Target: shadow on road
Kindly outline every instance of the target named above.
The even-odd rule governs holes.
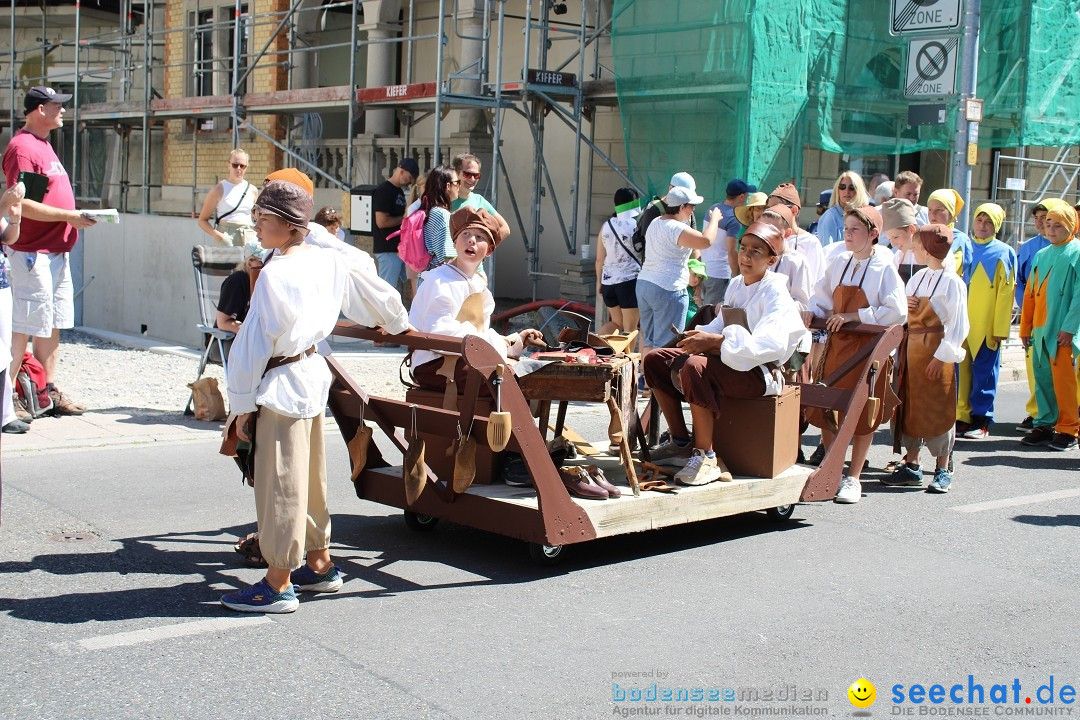
[[[1030,515],[1020,515],[1013,517],[1013,521],[1030,525],[1045,526],[1067,526],[1080,527],[1080,515],[1060,515],[1052,516]]]
[[[304,602],[323,602],[352,597],[392,597],[405,593],[459,587],[540,582],[554,575],[679,552],[720,542],[736,542],[765,533],[793,531],[810,525],[796,520],[778,523],[760,512],[589,542],[566,548],[567,558],[555,568],[531,564],[524,542],[444,522],[432,532],[418,533],[408,529],[400,516],[337,515],[333,517],[334,536],[332,552],[347,579],[342,595],[305,595]],[[63,552],[39,554],[31,560],[0,562],[0,584],[11,589],[17,576],[35,571],[62,576],[101,575],[102,590],[33,597],[0,597],[0,611],[16,618],[55,624],[117,621],[150,617],[185,618],[217,617],[230,613],[216,603],[225,588],[237,588],[257,578],[231,546],[235,538],[243,537],[251,525],[109,540],[121,546],[108,552]],[[156,587],[154,577],[186,576],[183,582]]]

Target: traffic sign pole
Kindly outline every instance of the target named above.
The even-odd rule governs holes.
[[[965,206],[957,220],[957,227],[966,232],[969,227],[972,166],[975,163],[969,163],[969,144],[977,144],[980,123],[967,120],[965,113],[966,100],[975,98],[977,87],[978,53],[981,15],[981,0],[967,0],[964,4],[964,29],[962,53],[958,70],[961,76],[960,101],[957,105],[957,113],[955,138],[951,177],[951,185],[965,199]]]

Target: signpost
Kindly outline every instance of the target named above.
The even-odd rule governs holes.
[[[960,74],[959,106],[955,134],[951,178],[952,185],[965,199],[970,195],[972,166],[977,162],[977,142],[982,110],[981,101],[975,100],[981,0],[890,0],[890,16],[889,33],[895,36],[917,35],[909,42],[905,88],[905,98],[944,98],[956,95],[956,76]],[[967,230],[967,210],[957,219],[960,229]],[[928,113],[913,113],[909,108],[909,118],[916,117],[926,123]],[[925,37],[925,33],[937,33],[937,37]]]
[[[962,18],[961,5],[962,0],[891,0],[891,12],[890,33],[894,35],[902,35],[910,33],[932,31],[955,30],[960,27]]]

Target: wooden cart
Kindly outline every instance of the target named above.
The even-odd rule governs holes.
[[[819,470],[797,464],[773,478],[736,478],[733,482],[681,488],[674,494],[644,492],[637,497],[627,490],[621,498],[598,501],[573,498],[566,490],[524,394],[509,372],[501,388],[502,410],[511,413],[512,433],[507,450],[520,452],[535,487],[520,488],[477,480],[465,493],[455,493],[451,477],[439,477],[428,464],[426,487],[413,504],[407,504],[402,467],[388,464],[373,442],[369,445],[365,467],[356,467],[358,436],[362,421],[373,421],[404,455],[408,445],[403,430],[416,428],[417,434],[455,439],[459,427],[470,428],[477,443],[485,444],[488,417],[474,413],[482,385],[490,386],[497,366],[504,362],[494,349],[478,336],[461,339],[416,333],[393,338],[410,348],[460,353],[470,369],[457,411],[370,396],[353,381],[333,357],[327,358],[335,379],[329,397],[330,406],[350,453],[353,480],[358,498],[404,509],[406,522],[416,530],[429,530],[442,519],[526,541],[533,559],[546,564],[558,560],[565,546],[598,538],[762,510],[779,520],[790,519],[797,501],[832,499],[839,481],[839,467],[827,462]],[[335,335],[374,340],[386,337],[344,321],[335,329]],[[865,390],[848,394],[844,409],[860,408],[867,395]],[[844,442],[843,424],[838,438]]]

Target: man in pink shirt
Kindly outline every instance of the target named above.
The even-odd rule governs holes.
[[[63,126],[64,103],[71,99],[71,95],[56,93],[51,87],[32,87],[24,99],[25,122],[23,128],[14,135],[3,155],[2,165],[7,185],[13,186],[23,171],[46,176],[48,181],[44,195],[38,202],[28,197],[22,201],[23,215],[20,239],[13,245],[10,257],[13,297],[11,378],[17,374],[31,336],[33,339],[33,355],[44,365],[54,415],[78,415],[85,411],[84,407],[70,400],[54,385],[61,329],[74,327],[73,294],[68,255],[78,239],[78,230],[88,227],[96,221],[75,211],[74,194],[70,180],[48,139],[50,132]]]

